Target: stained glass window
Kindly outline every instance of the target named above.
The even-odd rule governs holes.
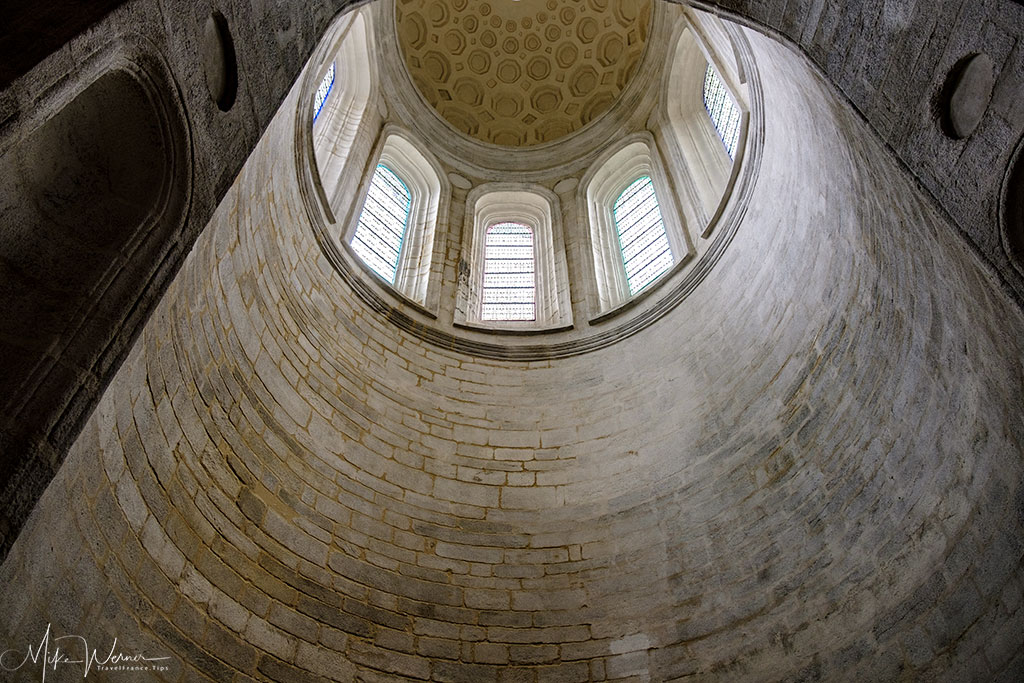
[[[388,282],[394,284],[397,266],[410,211],[411,195],[406,185],[396,173],[382,163],[376,167],[351,245],[353,249],[371,269]]]
[[[314,101],[314,122],[320,113],[335,82],[336,66],[333,61],[329,69],[322,80],[315,94]]]
[[[715,69],[709,64],[706,71],[703,93],[704,104],[711,120],[723,143],[730,158],[734,158],[735,150],[738,141],[740,118],[740,111],[725,87]]]
[[[622,192],[614,204],[613,212],[629,289],[631,296],[638,293],[672,266],[674,261],[651,177],[644,176],[637,179]]]
[[[484,248],[484,264],[482,310],[482,320],[507,321],[536,320],[535,295],[535,278],[534,237],[532,229],[525,225],[513,222],[504,222],[487,227]]]

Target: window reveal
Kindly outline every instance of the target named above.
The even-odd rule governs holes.
[[[706,70],[703,93],[704,104],[710,118],[730,158],[734,158],[736,146],[738,141],[740,125],[740,111],[731,97],[714,68],[709,64]]]

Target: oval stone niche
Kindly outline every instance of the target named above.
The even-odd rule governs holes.
[[[231,109],[235,101],[238,81],[237,64],[232,37],[225,18],[220,12],[215,12],[207,19],[203,32],[201,55],[204,74],[209,94],[220,110],[225,112]]]

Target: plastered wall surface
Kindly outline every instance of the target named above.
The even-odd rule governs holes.
[[[285,102],[146,326],[0,570],[1,640],[9,648],[37,642],[46,628],[169,657],[168,680],[669,680],[693,674],[697,679],[1013,680],[1021,674],[1022,435],[1021,316],[845,104],[786,47],[750,33],[765,91],[766,133],[762,172],[748,214],[728,253],[696,292],[656,325],[601,351],[544,363],[502,363],[453,354],[405,336],[367,309],[341,285],[311,236],[297,191],[292,153],[295,93]]]

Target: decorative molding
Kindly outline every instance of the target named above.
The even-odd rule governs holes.
[[[747,77],[750,115],[745,152],[732,193],[719,218],[712,238],[697,257],[671,273],[627,305],[586,325],[525,334],[499,330],[479,329],[473,325],[444,323],[425,314],[422,308],[399,296],[376,277],[367,277],[330,235],[325,211],[313,187],[308,139],[311,114],[305,105],[316,88],[316,77],[305,73],[302,80],[296,129],[296,160],[300,191],[322,252],[346,284],[374,312],[403,331],[431,345],[482,358],[521,362],[539,361],[574,356],[607,347],[650,326],[681,303],[701,283],[719,261],[738,230],[760,171],[764,135],[763,97],[753,52],[739,27],[725,26],[741,60],[740,68]],[[432,152],[436,143],[443,154],[440,165],[455,169],[458,174],[468,178],[513,177],[512,171],[495,168],[480,175],[475,165],[452,158],[452,137],[467,139],[453,132],[441,140],[431,140]],[[557,170],[591,164],[603,151],[596,147],[582,147],[578,158],[559,165]],[[528,175],[554,187],[564,177],[550,167]],[[652,88],[661,82],[660,70],[648,75],[639,74]],[[518,163],[531,156],[532,148],[511,151]],[[579,286],[580,274],[571,269],[574,286]],[[555,146],[567,150],[575,148],[562,141]],[[384,49],[381,60],[385,65],[389,58]],[[517,182],[531,182],[516,174]],[[535,342],[542,333],[547,342]],[[414,129],[408,134],[419,139]],[[448,183],[447,172],[441,177]],[[610,317],[618,321],[613,327]]]
[[[646,47],[653,13],[651,0],[632,0],[628,2],[593,0],[568,4],[552,0],[520,0],[516,2],[456,0],[448,4],[422,0],[397,0],[395,7],[398,39],[410,77],[425,99],[454,129],[489,144],[518,147],[550,142],[570,134],[609,110],[637,69]]]

